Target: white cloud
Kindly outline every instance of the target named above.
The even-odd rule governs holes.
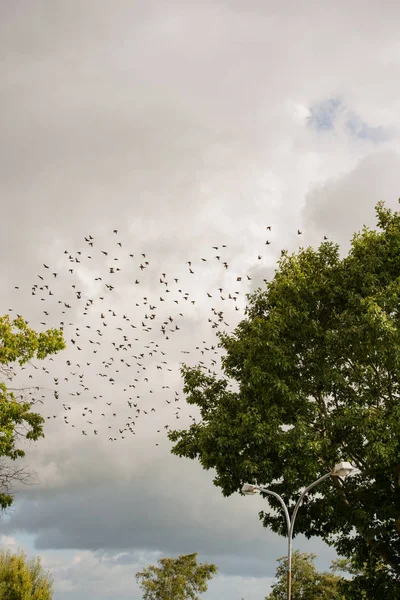
[[[14,537],[2,535],[1,538],[0,543],[2,546],[11,547],[9,546],[13,547],[17,545],[17,543]]]
[[[395,2],[371,1],[362,12],[357,6],[308,2],[214,1],[191,6],[177,0],[168,3],[127,1],[61,2],[37,1],[22,9],[17,3],[3,2],[0,9],[0,40],[3,119],[0,129],[2,219],[5,224],[0,241],[0,271],[3,281],[0,315],[12,307],[40,329],[40,322],[57,325],[57,298],[46,316],[41,292],[33,299],[31,289],[47,260],[60,276],[50,281],[58,296],[74,308],[63,308],[68,351],[34,372],[35,384],[54,387],[53,374],[59,374],[61,397],[45,399],[46,439],[26,446],[28,466],[36,471],[37,485],[17,489],[18,507],[4,523],[3,545],[21,534],[36,536],[37,549],[55,569],[59,598],[93,596],[131,598],[133,570],[164,555],[197,550],[214,557],[224,572],[209,585],[208,600],[223,596],[263,597],[286,542],[261,529],[255,505],[239,497],[225,499],[212,484],[212,473],[203,472],[197,463],[171,458],[163,429],[167,422],[173,426],[189,423],[193,408],[181,404],[181,421],[165,401],[178,390],[183,397],[178,369],[181,360],[193,364],[205,357],[194,349],[210,338],[211,307],[222,309],[231,329],[241,316],[246,294],[272,274],[281,249],[320,243],[324,234],[348,251],[350,236],[364,224],[375,226],[374,205],[381,199],[397,210],[399,161],[399,8]],[[160,354],[146,355],[146,370],[153,394],[133,367],[120,367],[127,353],[110,348],[118,340],[114,325],[102,326],[99,314],[113,310],[120,327],[130,327],[121,318],[122,313],[141,324],[144,295],[160,304],[160,288],[164,293],[163,317],[183,311],[180,335],[171,334],[168,348],[161,332],[129,328],[133,356],[152,341],[165,351],[169,370],[156,370]],[[146,402],[158,409],[137,419],[136,434],[118,434],[132,414],[124,390],[145,409]],[[158,277],[164,272],[196,301],[171,302]],[[113,294],[94,282],[95,276],[110,282],[109,268],[118,255],[121,268]],[[220,299],[219,286],[229,293],[237,289],[236,275],[243,275],[237,311]],[[297,538],[298,545],[316,544],[325,569],[333,553],[321,543]],[[84,316],[75,291],[96,300],[92,313]],[[81,374],[90,394],[70,395],[79,391],[71,371]],[[229,271],[222,268],[212,247],[224,245]],[[64,251],[82,253],[80,265],[65,263]],[[331,128],[311,127],[308,118],[319,111],[320,122]],[[325,103],[340,98],[336,120]],[[144,252],[151,259],[148,271],[137,270]],[[120,371],[115,385],[98,373],[113,373]],[[91,233],[97,246],[89,252],[84,237]],[[85,343],[83,352],[72,347],[71,338]],[[86,325],[94,326],[95,340],[86,336]],[[106,369],[103,364],[113,351],[114,363]],[[194,277],[188,273],[188,259],[196,266]]]
[[[105,599],[129,597],[135,600],[139,600],[142,596],[141,589],[135,578],[135,574],[149,564],[156,564],[157,560],[161,557],[160,553],[146,553],[141,555],[137,553],[124,553],[125,562],[119,562],[120,555],[111,556],[90,552],[79,552],[69,561],[64,561],[62,565],[51,553],[46,553],[42,561],[44,568],[49,569],[57,582],[55,588],[55,597],[67,600],[74,598],[82,598],[92,595]],[[266,595],[270,590],[273,577],[242,577],[233,575],[228,577],[217,573],[209,582],[208,592],[203,596],[209,600],[215,600],[222,597],[232,597],[242,589],[242,596],[249,600],[257,600],[262,594]]]

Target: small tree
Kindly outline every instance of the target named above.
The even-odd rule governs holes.
[[[34,558],[27,562],[26,555],[21,551],[16,555],[12,555],[10,551],[0,550],[0,600],[51,600],[53,591],[53,579],[49,573],[44,571],[39,557]]]
[[[314,564],[315,554],[301,552],[297,550],[292,553],[292,600],[344,600],[345,597],[341,594],[339,586],[342,578],[335,574],[327,572],[319,573],[316,569]],[[286,600],[287,596],[287,557],[282,557],[278,559],[279,565],[276,572],[277,581],[272,587],[272,591],[266,600]]]
[[[61,330],[52,329],[39,333],[28,327],[27,322],[20,316],[11,321],[8,314],[0,318],[0,378],[10,381],[16,374],[13,368],[15,361],[21,366],[33,358],[44,359],[50,354],[54,354],[66,347]],[[18,436],[35,441],[40,437],[44,437],[43,430],[44,418],[39,414],[30,411],[35,400],[26,401],[23,393],[32,388],[9,388],[4,381],[0,383],[0,458],[15,460],[25,456],[25,451],[16,448],[16,443]],[[23,469],[11,469],[1,462],[0,467],[0,506],[3,510],[13,503],[13,496],[9,494],[9,485],[12,480],[26,481],[27,477]],[[22,392],[17,400],[14,391]]]
[[[208,587],[207,581],[217,572],[217,567],[212,564],[205,563],[197,565],[197,553],[186,555],[180,555],[178,559],[167,558],[163,558],[158,561],[160,566],[151,565],[136,574],[136,578],[143,590],[145,600],[198,600],[197,592],[204,593]]]

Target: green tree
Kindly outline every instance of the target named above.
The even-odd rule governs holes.
[[[335,572],[340,571],[349,573],[354,576],[350,579],[340,579],[338,587],[346,600],[368,600],[372,598],[377,598],[381,596],[393,600],[400,600],[400,586],[393,583],[393,578],[387,565],[378,557],[371,552],[367,560],[361,565],[359,560],[355,559],[343,558],[332,562],[331,570]]]
[[[367,561],[385,563],[394,591],[400,580],[400,407],[399,399],[400,365],[400,213],[386,209],[381,201],[376,206],[379,231],[366,228],[354,235],[349,255],[340,260],[338,245],[327,241],[316,250],[310,247],[290,256],[283,252],[273,280],[249,296],[245,318],[231,335],[219,332],[220,344],[226,353],[222,360],[223,377],[206,374],[203,365],[181,368],[187,403],[200,406],[202,422],[169,433],[173,454],[199,460],[204,469],[216,469],[215,483],[226,497],[240,490],[244,482],[263,485],[281,495],[291,511],[304,486],[314,481],[343,459],[351,461],[361,471],[345,481],[332,477],[310,492],[297,516],[295,532],[320,537],[335,547],[339,555],[352,558],[359,569]],[[269,504],[277,511],[259,513],[264,525],[283,536],[287,534],[279,503],[268,495]],[[230,379],[236,383],[237,390],[230,388]]]
[[[163,558],[158,561],[160,566],[153,565],[146,567],[143,571],[136,574],[136,578],[143,590],[145,600],[198,600],[197,592],[204,593],[208,587],[207,581],[218,571],[216,565],[205,563],[197,565],[197,553],[186,555],[180,555],[178,559],[167,558]]]
[[[0,318],[0,376],[5,380],[10,381],[16,375],[14,368],[16,361],[20,367],[33,358],[42,359],[65,348],[62,331],[54,329],[39,333],[28,327],[27,323],[20,315],[12,321],[8,314]],[[16,448],[16,444],[19,436],[34,441],[44,436],[43,431],[44,418],[39,414],[31,411],[34,400],[26,401],[24,394],[28,388],[11,388],[2,380],[0,386],[0,458],[13,461],[26,455],[23,450]],[[3,510],[13,503],[13,496],[9,493],[9,485],[12,480],[26,480],[24,469],[11,469],[2,463],[0,475],[0,506]],[[14,391],[22,392],[16,398]]]
[[[314,562],[316,555],[312,553],[308,554],[297,550],[292,552],[292,600],[345,600],[342,594],[339,587],[342,578],[335,574],[327,572],[319,573],[315,567]],[[272,590],[265,600],[287,600],[287,556],[278,559],[278,565],[275,576],[277,580],[272,586]]]
[[[0,600],[51,600],[53,591],[53,579],[49,573],[44,571],[39,556],[28,561],[25,554],[21,551],[16,555],[12,555],[10,551],[0,550]]]

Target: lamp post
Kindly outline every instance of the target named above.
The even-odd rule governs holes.
[[[274,492],[259,486],[248,484],[244,484],[241,491],[246,495],[253,495],[260,492],[274,496],[280,503],[284,512],[288,534],[288,548],[287,579],[287,600],[291,600],[291,587],[292,582],[291,577],[292,551],[292,542],[294,525],[298,510],[306,494],[317,485],[329,477],[333,476],[336,477],[344,478],[356,470],[349,462],[343,462],[336,464],[332,471],[327,473],[311,484],[302,492],[296,504],[291,519],[290,517],[288,509],[281,496]]]

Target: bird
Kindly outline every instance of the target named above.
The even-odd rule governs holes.
[[[109,385],[121,386],[121,394],[127,394],[121,397],[122,405],[126,407],[125,400],[131,411],[136,410],[135,416],[148,416],[148,412],[157,412],[157,405],[149,408],[145,407],[141,410],[137,408],[137,402],[133,403],[135,397],[143,399],[142,391],[144,386],[152,382],[152,389],[147,391],[154,397],[158,396],[157,383],[157,378],[143,377],[149,370],[150,366],[166,376],[174,370],[169,363],[166,343],[171,344],[174,334],[179,337],[185,328],[186,316],[184,309],[185,302],[197,306],[201,295],[201,291],[196,284],[192,289],[185,288],[186,281],[179,279],[171,273],[159,275],[161,268],[153,269],[153,261],[151,256],[148,257],[137,248],[127,249],[122,250],[122,242],[118,240],[114,244],[119,248],[126,258],[130,257],[129,270],[126,274],[126,284],[132,286],[143,282],[137,278],[139,269],[142,273],[147,269],[148,278],[154,277],[156,283],[165,285],[166,289],[157,296],[161,299],[158,304],[149,284],[147,296],[142,298],[136,297],[130,308],[130,312],[123,315],[118,303],[113,304],[112,309],[107,306],[108,300],[107,293],[121,294],[118,284],[110,285],[104,273],[116,275],[114,280],[118,280],[118,273],[124,274],[124,264],[122,256],[118,257],[105,245],[101,248],[102,243],[98,241],[99,256],[106,256],[107,262],[113,260],[114,267],[107,264],[96,264],[96,277],[92,276],[91,280],[99,291],[93,299],[87,298],[90,287],[83,288],[78,282],[80,274],[73,268],[69,269],[69,286],[73,283],[72,288],[73,292],[72,297],[68,293],[59,301],[46,307],[45,315],[53,320],[51,325],[56,326],[53,321],[57,313],[63,320],[60,324],[67,339],[71,339],[70,357],[69,366],[72,371],[59,379],[68,387],[65,392],[84,401],[86,405],[82,416],[92,414],[92,421],[85,421],[94,427],[92,435],[102,435],[101,429],[95,420],[100,416],[106,421],[113,417],[110,425],[106,424],[110,430],[109,441],[125,441],[125,431],[135,434],[130,416],[124,426],[120,421],[118,398],[113,402],[106,402],[100,394],[93,396],[92,391],[86,380],[86,372],[93,368],[95,361],[85,357],[85,363],[80,366],[73,357],[79,349],[81,353],[93,351],[96,357],[102,355],[100,368],[93,372],[97,374],[97,379],[101,378],[103,387]],[[239,291],[234,291],[224,282],[225,288],[218,288],[218,282],[203,290],[207,298],[213,299],[214,308],[209,308],[215,317],[204,319],[212,331],[223,326],[228,326],[229,319],[229,310],[240,311],[242,306],[235,306],[236,300],[240,299]],[[31,293],[43,301],[47,299],[47,293],[57,300],[58,287],[63,283],[63,273],[68,270],[68,265],[64,272],[49,272],[52,285],[47,285],[46,276],[38,275],[40,282],[32,287]],[[209,356],[210,363],[199,361],[199,365],[211,374],[217,363],[217,345],[213,345],[212,340],[208,337],[203,340],[203,345],[196,346],[198,352],[205,357]],[[241,275],[234,272],[234,266],[232,259],[228,265],[227,256],[217,255],[216,260],[220,261],[218,265],[223,267],[224,278],[228,268],[238,283],[244,280],[251,281],[251,277],[245,274]],[[210,274],[212,270],[211,264],[217,265],[208,254],[202,252],[186,262],[190,274],[199,274],[194,271],[196,261],[209,262]],[[85,251],[65,251],[64,261],[83,263],[82,268],[90,258]],[[79,319],[81,315],[86,317],[85,327],[75,327],[75,322],[67,323],[68,319],[64,318],[63,314],[74,314]],[[114,405],[114,413],[99,413],[106,403],[107,407]],[[129,326],[135,329],[136,338],[132,338],[127,331],[128,326],[124,321],[129,322]],[[214,251],[225,250],[228,245],[220,243],[220,246],[211,246]],[[124,382],[126,369],[132,370],[133,377]],[[159,383],[162,389],[169,390],[171,386],[160,383],[169,383],[164,379]],[[224,301],[228,308],[222,312],[217,302]],[[151,336],[161,331],[161,341],[157,344],[156,339]],[[208,273],[208,265],[203,264],[202,275],[206,277]],[[131,388],[135,389],[136,396],[131,397],[127,400]],[[168,395],[163,399],[167,405],[171,405],[171,399]],[[179,394],[175,399],[173,406],[177,406],[181,401]],[[179,309],[183,312],[174,311],[174,304],[184,305]],[[75,427],[69,418],[63,420],[68,426]],[[89,399],[93,402],[101,403],[101,407],[95,405],[90,408]],[[53,386],[58,386],[56,390],[60,388],[59,380],[54,378]],[[84,241],[89,245],[93,238],[87,235]],[[261,260],[263,256],[255,252],[256,260]],[[182,353],[191,354],[189,345]],[[53,395],[57,400],[60,396],[60,392],[56,391]],[[82,435],[90,435],[90,431],[82,430]],[[119,230],[110,228],[114,235],[118,234]],[[143,261],[140,265],[140,260],[134,260],[142,255]],[[115,435],[115,427],[119,427],[119,434]],[[89,318],[92,310],[92,320],[87,324]],[[271,231],[271,226],[266,226],[267,231]],[[172,287],[179,284],[181,289]],[[104,335],[105,326],[106,335],[110,331],[110,336]],[[157,356],[165,358],[157,361]],[[97,333],[91,332],[93,326]],[[215,293],[219,289],[220,297]],[[233,300],[234,304],[229,304],[229,300]],[[179,418],[179,409],[175,418]],[[100,316],[100,323],[95,322]],[[48,375],[50,370],[44,369]],[[119,262],[118,268],[114,261]],[[45,268],[51,269],[46,263]],[[114,332],[118,337],[112,336]],[[132,361],[137,361],[137,366]],[[43,291],[41,295],[38,290]],[[266,244],[271,242],[267,240]]]

